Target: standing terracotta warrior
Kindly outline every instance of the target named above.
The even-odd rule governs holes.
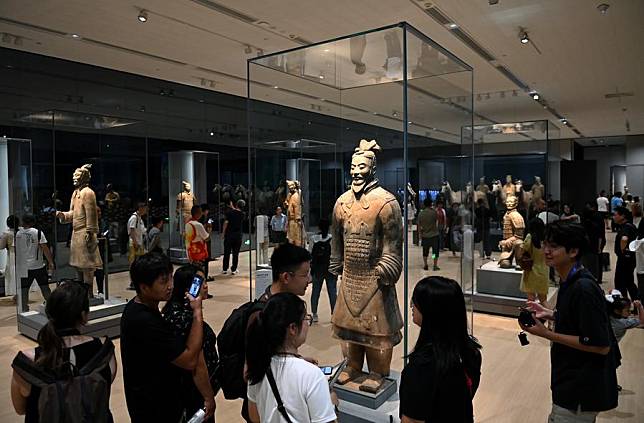
[[[539,200],[544,198],[545,196],[545,188],[541,181],[541,179],[539,176],[535,176],[535,180],[533,184],[531,189],[532,195],[532,203],[536,203]]]
[[[56,211],[56,217],[63,223],[71,223],[73,227],[70,249],[70,255],[69,264],[77,270],[79,276],[88,286],[88,296],[93,297],[93,282],[95,270],[103,266],[98,247],[97,235],[99,229],[96,197],[94,192],[89,186],[91,176],[90,172],[91,164],[86,164],[74,171],[73,176],[73,183],[76,188],[71,198],[70,210],[66,212]]]
[[[516,196],[516,187],[512,180],[512,175],[506,175],[506,182],[503,186],[503,192],[505,196],[506,199],[511,196]]]
[[[177,195],[177,200],[176,211],[177,215],[181,214],[184,224],[188,222],[191,218],[191,211],[192,207],[196,204],[196,198],[191,190],[191,183],[182,180],[183,191]],[[179,225],[180,229],[183,225]]]
[[[284,205],[287,211],[287,238],[290,243],[299,246],[303,246],[303,233],[302,210],[302,206],[299,182],[295,180],[287,180],[286,182],[289,194],[288,192]]]
[[[376,152],[381,151],[376,141],[362,140],[352,157],[350,174],[352,178],[351,189],[341,195],[334,205],[332,231],[332,250],[329,270],[334,274],[342,276],[340,290],[332,320],[334,337],[343,341],[342,348],[344,356],[348,358],[348,367],[339,375],[338,383],[344,384],[361,376],[360,391],[375,392],[383,385],[383,377],[389,374],[393,347],[401,341],[402,336],[400,331],[403,325],[395,287],[402,270],[402,240],[403,234],[401,209],[394,195],[380,187],[376,175]],[[362,377],[362,369],[365,355],[370,373],[366,378]]]
[[[499,242],[499,247],[501,251],[499,262],[499,267],[504,268],[511,268],[513,260],[515,260],[520,249],[523,244],[524,233],[525,225],[523,217],[517,210],[518,200],[517,196],[509,196],[506,200],[506,212],[503,218],[503,240]]]

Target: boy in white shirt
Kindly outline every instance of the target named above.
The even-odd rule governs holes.
[[[53,273],[54,267],[54,262],[45,237],[41,231],[33,227],[35,223],[35,216],[28,214],[23,217],[23,226],[18,229],[15,238],[16,260],[16,275],[21,279],[20,309],[24,312],[29,310],[29,288],[35,279],[46,302],[51,292],[49,285],[49,276],[48,271]],[[43,256],[47,259],[48,265],[48,269],[44,267]]]

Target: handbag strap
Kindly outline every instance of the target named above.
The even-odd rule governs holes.
[[[280,413],[288,423],[292,423],[288,414],[285,408],[278,390],[270,365],[267,370],[266,375],[268,380],[272,391],[277,403],[277,408]]]

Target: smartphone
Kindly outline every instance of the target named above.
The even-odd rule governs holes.
[[[203,277],[199,275],[195,275],[192,282],[189,292],[190,295],[196,298],[199,294],[204,281]]]
[[[348,358],[345,358],[338,366],[335,371],[333,375],[329,380],[329,386],[333,388],[333,386],[337,380],[340,374],[345,368],[348,362]]]
[[[333,372],[333,366],[320,366],[320,368],[324,375],[331,375]]]
[[[536,321],[535,321],[531,311],[529,309],[522,307],[519,308],[520,312],[518,318],[519,322],[523,325],[527,327],[531,327],[536,325]]]

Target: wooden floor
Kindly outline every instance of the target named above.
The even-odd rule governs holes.
[[[545,423],[551,404],[549,384],[550,377],[549,346],[546,341],[531,336],[529,346],[521,347],[517,339],[518,327],[514,319],[475,313],[474,318],[474,333],[483,346],[482,382],[475,399],[475,417],[477,422],[512,423]],[[623,356],[622,365],[618,371],[618,379],[623,388],[617,409],[600,415],[598,422],[640,423],[644,421],[644,330],[630,330],[620,345]],[[204,302],[205,318],[217,332],[232,309],[249,298],[247,255],[242,254],[239,275],[219,275],[221,261],[211,262],[211,274],[216,275],[216,282],[209,284],[213,299]],[[18,422],[22,420],[14,414],[10,399],[11,362],[18,350],[34,347],[34,343],[16,332],[15,307],[0,299],[0,380],[0,422]],[[310,329],[306,345],[301,349],[304,355],[316,357],[323,364],[333,364],[341,359],[339,344],[331,338],[330,315],[326,291],[323,290],[320,302],[320,322]],[[423,272],[420,263],[420,250],[416,247],[410,247],[409,281],[411,286],[424,275],[435,273],[455,278],[458,271],[458,257],[452,257],[450,253],[442,255],[439,262],[441,272]],[[112,388],[111,409],[117,422],[129,422],[124,397],[122,375],[120,370]],[[217,399],[216,421],[228,423],[242,421],[238,414],[242,401],[226,401],[220,393]],[[118,275],[110,278],[110,289],[116,295],[129,299],[134,292],[124,290],[128,282],[125,275]],[[392,368],[402,369],[403,344],[395,348]],[[402,310],[406,305],[403,296],[403,286],[399,283],[398,291]],[[413,325],[410,329],[410,348],[416,338],[417,330]],[[603,288],[612,287],[612,273],[608,272],[604,276],[608,281]],[[32,293],[32,301],[38,301],[37,294]],[[120,343],[117,338],[115,344],[118,351]],[[607,244],[612,246],[612,238]]]

